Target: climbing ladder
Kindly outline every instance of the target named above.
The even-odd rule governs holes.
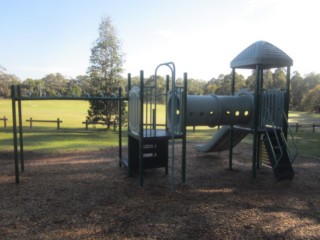
[[[291,159],[291,155],[289,152],[288,146],[284,135],[282,129],[273,128],[271,127],[266,127],[264,133],[263,138],[262,138],[267,154],[269,158],[270,164],[277,180],[292,179],[294,175],[294,171],[292,165],[293,159]]]
[[[170,139],[170,135],[165,134],[165,132],[163,132],[162,136],[160,131],[154,132],[155,135],[152,136],[148,135],[148,137],[145,136],[142,142],[142,159],[140,159],[139,151],[138,150],[140,146],[139,139],[133,135],[129,135],[128,141],[129,141],[128,145],[129,147],[128,152],[130,157],[130,161],[128,162],[128,166],[130,171],[129,174],[132,175],[132,171],[138,170],[141,163],[143,168],[143,169],[160,168],[164,167],[166,176],[168,173],[168,140]]]
[[[266,164],[266,159],[268,159],[267,165],[271,166],[277,180],[292,179],[294,175],[294,171],[292,167],[293,162],[297,156],[298,152],[286,115],[283,109],[284,103],[284,91],[269,90],[267,91],[263,91],[262,96],[261,107],[264,111],[261,111],[261,121],[260,130],[262,138],[262,142],[260,150],[260,159],[263,164]],[[294,149],[289,149],[288,141],[290,138],[293,148]],[[287,127],[287,135],[289,132],[289,138],[285,134],[283,129]]]

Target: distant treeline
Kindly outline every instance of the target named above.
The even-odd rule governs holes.
[[[74,79],[67,79],[61,73],[50,74],[41,79],[28,79],[21,81],[15,76],[4,72],[0,72],[0,98],[11,98],[10,85],[15,84],[21,84],[22,94],[26,96],[90,96],[91,88],[91,80],[89,76],[85,75],[78,76]],[[299,110],[320,113],[320,74],[316,73],[312,73],[302,76],[297,72],[293,72],[291,79],[291,110]],[[188,78],[188,94],[197,95],[215,94],[218,95],[226,95],[230,94],[231,84],[231,74],[221,75],[208,81],[197,79]],[[264,70],[264,89],[274,88],[278,89],[285,88],[286,78],[286,70],[281,68],[272,70]],[[254,90],[256,81],[255,80],[256,76],[253,70],[251,74],[246,78],[240,74],[236,74],[236,90],[244,88]],[[159,76],[157,80],[158,92],[165,92],[165,79]],[[127,81],[124,77],[121,81],[122,88],[126,91]],[[145,80],[147,84],[154,84],[153,76]],[[139,83],[139,77],[132,77],[133,84]],[[177,84],[182,84],[182,79],[177,79]],[[115,88],[115,95],[118,93]],[[160,101],[164,101],[163,97]]]

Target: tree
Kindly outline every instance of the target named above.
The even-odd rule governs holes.
[[[123,66],[123,55],[121,51],[120,42],[118,39],[114,28],[109,17],[103,18],[99,26],[99,36],[96,41],[95,44],[91,50],[90,62],[91,66],[87,69],[91,80],[90,85],[90,92],[91,96],[113,96],[117,94],[117,89],[120,87],[121,79],[120,75],[123,71],[122,64]],[[113,119],[116,115],[118,109],[116,101],[90,101],[90,106],[88,112],[88,120],[93,122],[97,121],[101,121],[105,123],[109,129]]]
[[[7,74],[1,71],[0,72],[0,99],[1,97],[5,98],[9,98],[11,95],[11,90],[10,86],[16,84],[20,83],[20,82],[19,78],[14,75],[10,74]]]
[[[285,88],[286,86],[286,74],[284,68],[279,68],[277,69],[276,69],[273,75],[274,82],[273,83],[273,87],[277,89]]]
[[[21,87],[22,95],[25,96],[39,96],[38,85],[38,80],[30,79],[32,78],[28,78],[22,82]]]
[[[62,74],[58,73],[54,74],[49,74],[42,79],[44,89],[46,93],[46,95],[51,96],[66,96],[67,94],[67,87],[68,81]]]
[[[301,106],[303,96],[305,93],[304,83],[304,79],[302,77],[299,72],[295,71],[290,81],[291,85],[291,102],[293,110],[302,110],[302,104]]]
[[[202,80],[198,80],[190,78],[189,80],[188,78],[188,94],[193,95],[203,95],[205,91],[204,92],[205,88],[206,82]]]
[[[78,86],[80,87],[82,95],[87,97],[90,92],[90,77],[87,75],[78,75],[75,80],[76,81]]]
[[[320,113],[320,84],[319,84],[316,86],[307,93],[303,99],[302,103],[305,109],[311,112],[313,112]]]

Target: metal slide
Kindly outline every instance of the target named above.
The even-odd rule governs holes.
[[[205,144],[202,144],[196,145],[196,150],[199,152],[207,153],[208,152],[218,152],[228,150],[230,145],[230,126],[224,126],[215,134],[214,134],[211,140]],[[237,145],[240,141],[250,133],[250,131],[244,129],[238,128],[234,127],[236,128],[233,128],[233,147]]]

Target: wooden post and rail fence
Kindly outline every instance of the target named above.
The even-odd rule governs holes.
[[[309,127],[312,128],[312,132],[314,133],[316,132],[316,128],[320,128],[320,123],[318,124],[312,123],[314,124],[303,124],[298,123],[294,124],[291,124],[290,126],[291,128],[295,128],[295,130],[296,134],[299,130],[299,128],[305,128]]]
[[[38,120],[32,119],[30,116],[30,119],[25,120],[28,122],[30,122],[30,128],[34,127],[33,126],[33,123],[39,122],[44,123],[55,123],[57,124],[57,128],[58,130],[60,129],[60,125],[63,121],[58,118],[56,119],[58,120]]]
[[[4,123],[4,128],[8,127],[7,126],[8,117],[7,119],[5,116],[2,118],[0,118],[0,121],[3,121]]]

